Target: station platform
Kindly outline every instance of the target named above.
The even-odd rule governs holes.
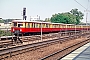
[[[87,43],[87,44],[79,48],[73,52],[61,59],[62,60],[90,60],[90,43]]]

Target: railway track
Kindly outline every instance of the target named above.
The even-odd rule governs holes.
[[[12,37],[8,37],[4,38],[6,37],[0,39],[0,48],[3,48],[12,47],[16,45],[16,43],[13,43],[14,39],[16,39],[16,37],[14,36]],[[73,34],[70,34],[70,35],[66,32],[59,32],[61,33],[56,33],[52,34],[54,33],[48,34],[43,34],[42,39],[43,37],[43,41],[54,39],[57,39],[61,37],[65,37],[64,33],[65,34],[67,33],[70,37],[72,35],[73,37]],[[40,35],[34,35],[32,36],[24,36],[20,37],[20,41],[21,39],[25,44],[25,42],[30,43],[28,42],[32,43],[30,42],[34,43],[36,42],[36,43],[42,40],[39,39],[41,39]],[[75,35],[80,36],[81,34],[80,35],[78,34]],[[87,34],[85,33],[83,34],[81,35],[83,35]],[[73,32],[72,30],[71,32]],[[78,33],[78,32],[77,31],[77,33]],[[66,36],[67,36],[68,35],[66,35]],[[6,39],[6,40],[5,41],[5,39]],[[17,41],[17,43],[18,43],[18,42]]]
[[[78,39],[75,39],[73,38],[73,39],[70,38],[69,40],[65,40],[61,44],[60,41],[59,42],[54,42],[54,43],[46,44],[42,46],[38,46],[36,48],[25,49],[25,50],[18,51],[16,53],[12,53],[11,58],[9,54],[9,58],[7,58],[5,60],[12,60],[13,59],[13,60],[16,60],[17,59],[17,60],[24,59],[25,60],[27,59],[27,60],[40,60],[42,57],[46,56],[54,52],[60,50],[60,49],[64,49],[65,47],[69,46],[75,43],[77,43],[79,42],[82,41],[81,39],[83,39],[83,41],[86,40],[86,37],[88,37],[89,38],[90,36],[88,35],[88,36],[84,36]],[[57,47],[59,47],[59,49],[57,50]],[[51,46],[54,46],[51,48]],[[59,44],[58,46],[57,44]],[[54,49],[53,47],[55,47]],[[31,49],[33,49],[32,51]],[[34,55],[33,53],[35,53]],[[60,48],[63,47],[63,48]],[[64,45],[64,44],[66,44]],[[54,50],[56,50],[54,51]],[[83,39],[84,38],[84,39]],[[50,49],[51,49],[51,50]],[[15,55],[16,54],[16,55]],[[14,55],[14,56],[13,56]]]
[[[21,54],[25,52],[34,50],[45,47],[49,45],[55,44],[59,42],[61,43],[65,41],[67,41],[71,39],[80,38],[78,37],[82,36],[89,35],[90,33],[86,33],[81,35],[79,34],[75,35],[77,36],[74,35],[62,37],[60,39],[60,37],[56,39],[43,41],[35,43],[23,45],[20,45],[12,47],[7,47],[7,49],[0,49],[0,59],[2,59],[13,56],[14,55]],[[86,36],[88,37],[90,36]]]
[[[0,59],[2,59],[13,56],[14,55],[20,54],[25,52],[34,50],[45,47],[49,45],[55,44],[59,42],[62,42],[66,40],[75,39],[77,37],[73,36],[67,36],[69,37],[58,38],[60,39],[49,40],[41,42],[31,44],[16,46],[18,47],[13,47],[6,49],[0,50]],[[79,35],[78,37],[80,37]]]
[[[83,41],[82,41],[72,45],[64,48],[64,49],[57,51],[49,55],[42,58],[40,59],[43,60],[60,60],[61,59],[70,53],[74,51],[84,45],[90,42],[90,39],[88,39]]]
[[[4,37],[0,39],[0,48],[5,48],[13,46],[17,45],[16,44],[17,42],[18,44],[18,41],[15,43],[13,42],[15,42],[14,39],[18,40],[16,38],[18,38],[16,36],[12,36],[10,37]],[[56,39],[60,37],[62,37],[66,35],[64,34],[68,34],[66,36],[69,35],[69,34],[69,33],[75,33],[72,31],[68,32],[63,32],[57,33],[43,34],[42,37],[43,41],[47,40]],[[31,43],[38,41],[39,42],[41,38],[41,35],[34,35],[30,36],[21,36],[19,37],[21,41],[25,42],[23,43],[28,42],[26,43],[33,42]],[[75,34],[71,34],[70,35],[73,35]],[[75,32],[78,33],[78,32],[79,31]],[[77,33],[77,35],[78,35],[78,34]]]

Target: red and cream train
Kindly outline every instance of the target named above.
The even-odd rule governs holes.
[[[73,31],[77,30],[75,31],[79,30],[77,31],[86,30],[90,30],[90,26],[82,25],[66,24],[58,23],[44,22],[31,21],[23,20],[13,20],[12,23],[11,32],[15,34],[19,34],[17,33],[22,34],[29,34],[40,33],[42,29],[43,34],[44,33],[45,33],[49,32],[47,33],[52,32],[67,31],[65,30],[69,31]]]

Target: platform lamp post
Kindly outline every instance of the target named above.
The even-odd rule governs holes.
[[[42,20],[41,22],[41,42],[42,40]],[[40,17],[39,15],[39,19],[40,21]]]
[[[86,26],[88,26],[87,21],[87,19],[88,13],[86,11]],[[87,28],[87,33],[88,31],[88,27]]]
[[[74,25],[75,27],[75,39],[76,37],[76,25]]]
[[[7,31],[5,32],[7,33],[8,32],[8,28],[10,27],[6,26]],[[7,26],[8,24],[8,18],[7,20]],[[7,37],[8,40],[8,36],[6,35]]]

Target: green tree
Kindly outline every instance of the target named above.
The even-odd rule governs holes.
[[[84,14],[80,11],[77,10],[79,9],[73,9],[69,12],[72,14],[77,17],[76,18],[77,23],[75,24],[79,24],[80,22],[83,18]]]
[[[0,23],[4,23],[4,20],[0,19]]]
[[[52,14],[51,21],[51,22],[58,23],[59,23],[72,24],[76,24],[76,17],[72,14],[71,14],[68,12],[64,13],[60,13],[53,15]]]
[[[50,18],[45,18],[46,23],[47,22],[51,22]]]

